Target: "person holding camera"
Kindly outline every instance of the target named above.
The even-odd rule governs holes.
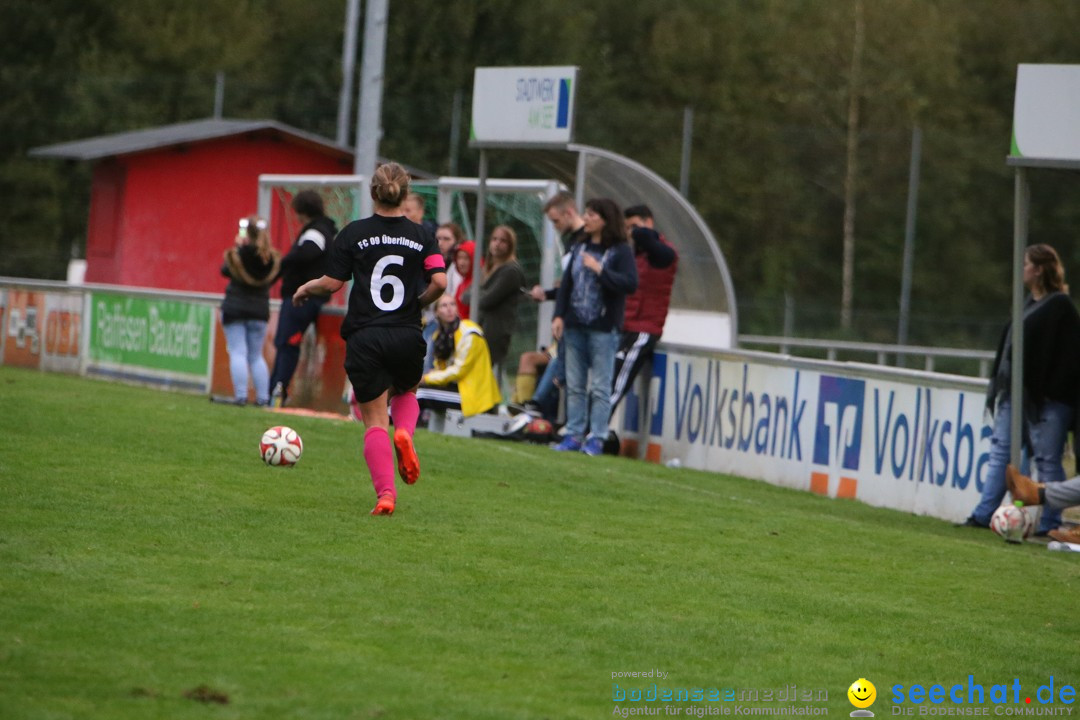
[[[256,405],[267,406],[270,400],[269,370],[262,353],[269,319],[269,289],[280,270],[281,254],[270,246],[266,220],[252,216],[239,219],[239,229],[234,245],[225,252],[221,274],[229,279],[221,309],[234,393],[229,401],[239,406],[247,403],[249,375],[254,386]]]

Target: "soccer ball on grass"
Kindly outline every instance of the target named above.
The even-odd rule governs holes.
[[[291,466],[296,464],[300,459],[303,449],[302,440],[296,431],[286,426],[275,426],[267,430],[263,435],[260,442],[260,454],[265,464],[273,466]]]
[[[1009,543],[1020,543],[1026,538],[1030,537],[1034,530],[1035,524],[1033,515],[1022,506],[1010,504],[998,507],[993,514],[990,521],[990,528]]]

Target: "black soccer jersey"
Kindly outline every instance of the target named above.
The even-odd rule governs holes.
[[[444,272],[444,264],[435,239],[429,231],[404,217],[387,217],[376,214],[349,224],[336,236],[329,253],[327,275],[342,281],[353,280],[347,315],[342,323],[341,336],[346,339],[358,329],[369,326],[420,325],[420,305],[418,299],[435,273]]]

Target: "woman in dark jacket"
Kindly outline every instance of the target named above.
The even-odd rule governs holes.
[[[506,357],[517,322],[517,307],[525,281],[524,272],[516,257],[516,234],[509,226],[499,225],[493,229],[489,241],[481,288],[480,310],[482,329],[490,350],[492,366],[500,365]]]
[[[561,451],[582,451],[589,455],[602,455],[603,442],[607,438],[614,362],[624,318],[626,297],[637,290],[638,278],[633,249],[629,245],[622,213],[613,200],[595,197],[586,203],[583,219],[587,239],[575,245],[559,286],[552,325],[552,335],[560,344],[559,352],[565,356],[567,392],[567,433],[555,449]]]
[[[1023,371],[1024,445],[1034,459],[1040,482],[1059,482],[1065,479],[1062,458],[1066,437],[1073,424],[1080,387],[1080,315],[1067,293],[1063,267],[1056,251],[1047,244],[1028,246],[1025,252],[1023,280],[1029,292],[1023,310]],[[987,396],[987,407],[993,416],[990,454],[984,477],[981,498],[965,525],[986,527],[1006,492],[1005,469],[1010,461],[1011,429],[1011,377],[1012,331],[1011,324],[1005,328],[997,350]],[[1044,509],[1036,534],[1045,535],[1060,522],[1060,512]]]
[[[247,402],[249,370],[255,390],[256,405],[267,406],[270,399],[269,370],[262,353],[269,317],[269,287],[279,272],[281,260],[280,254],[270,246],[266,222],[263,218],[250,217],[240,220],[240,228],[233,247],[226,251],[221,272],[223,276],[230,278],[222,305],[222,321],[230,363],[230,370],[234,391],[234,403],[241,406]]]

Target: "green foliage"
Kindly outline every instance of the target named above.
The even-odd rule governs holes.
[[[858,676],[877,683],[879,717],[891,684],[1004,683],[1018,677],[1028,692],[1054,675],[1061,684],[1080,624],[1067,601],[1025,610],[1024,598],[1067,598],[1080,576],[1075,558],[1034,545],[1012,548],[991,533],[737,478],[609,458],[554,453],[545,447],[417,434],[424,473],[415,487],[399,486],[398,512],[388,519],[368,516],[374,496],[361,459],[359,425],[207,404],[204,398],[0,366],[0,434],[7,440],[0,461],[0,716],[7,718],[346,718],[592,718],[611,714],[612,673],[661,668],[675,687],[824,688],[830,716],[850,712],[844,690]],[[257,457],[256,443],[265,427],[284,422],[300,431],[306,451],[295,469],[268,468]],[[201,686],[229,700],[211,709],[182,695]]]
[[[838,323],[846,132],[854,0],[681,0],[665,4],[637,1],[391,0],[387,41],[381,154],[433,172],[447,172],[451,142],[457,140],[461,174],[476,172],[476,153],[465,149],[475,66],[573,64],[580,67],[576,139],[629,155],[674,182],[679,173],[683,108],[692,106],[695,119],[690,197],[715,233],[734,277],[743,332],[780,333],[785,295],[796,299],[795,332],[803,336],[835,333]],[[856,201],[855,338],[890,340],[896,326],[912,129],[922,128],[923,145],[913,288],[912,343],[991,346],[1008,308],[1013,176],[1006,163],[1017,62],[1076,62],[1080,5],[1073,0],[885,0],[866,3],[866,52],[860,82],[861,123]],[[0,274],[59,277],[72,244],[81,245],[86,223],[87,169],[25,158],[28,149],[40,145],[209,116],[217,71],[226,73],[225,116],[274,119],[335,138],[344,13],[342,0],[112,0],[0,0],[7,22],[0,30],[0,74],[6,94],[0,113],[0,189],[10,201],[0,208]],[[1035,172],[1031,240],[1057,245],[1071,272],[1080,272],[1080,254],[1067,243],[1080,221],[1075,179]],[[495,153],[493,174],[536,173],[518,159]],[[456,92],[464,93],[462,138],[450,138],[452,102]]]

